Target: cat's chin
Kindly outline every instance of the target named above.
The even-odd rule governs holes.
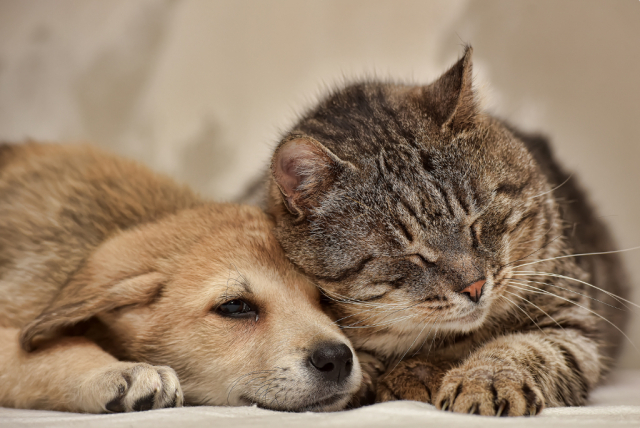
[[[481,309],[477,309],[461,317],[448,319],[443,320],[438,330],[445,330],[453,332],[464,333],[477,329],[481,326],[486,318],[487,311]]]

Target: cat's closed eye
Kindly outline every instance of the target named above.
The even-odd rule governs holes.
[[[482,245],[481,241],[482,231],[482,227],[481,223],[477,220],[471,224],[469,228],[471,236],[473,249],[474,248],[478,248]]]
[[[406,257],[406,259],[410,261],[416,265],[426,269],[434,265],[434,263],[430,261],[425,257],[420,254],[412,254]]]

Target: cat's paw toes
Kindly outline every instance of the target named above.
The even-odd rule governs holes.
[[[112,412],[123,412],[140,411],[170,407],[181,407],[183,403],[183,394],[176,374],[172,368],[161,366],[153,366],[142,363],[117,363],[93,375],[84,385],[84,391],[90,390],[103,411]]]
[[[357,352],[358,358],[360,363],[362,372],[362,381],[361,386],[357,393],[352,398],[347,407],[350,408],[355,408],[367,405],[374,404],[376,400],[376,388],[378,379],[384,370],[384,365],[376,358],[370,354],[363,352]]]
[[[379,379],[376,394],[376,401],[380,402],[400,400],[410,400],[431,403],[433,396],[434,380],[439,370],[429,363],[424,361],[416,360],[409,360],[400,363],[388,373]]]
[[[459,368],[449,371],[444,379],[435,403],[437,407],[441,410],[473,414],[503,416],[524,416],[535,415],[541,412],[544,407],[544,399],[540,390],[535,384],[529,374],[516,368],[498,368],[490,366],[482,366],[473,368]]]

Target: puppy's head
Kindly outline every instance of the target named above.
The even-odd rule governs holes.
[[[91,318],[96,320],[89,332],[101,345],[119,358],[171,366],[178,373],[187,404],[238,405],[255,403],[264,408],[297,411],[313,410],[320,411],[336,410],[345,406],[361,382],[360,367],[351,345],[319,307],[318,291],[305,277],[296,272],[286,259],[271,232],[272,225],[258,209],[228,205],[215,205],[182,212],[176,216],[123,233],[102,245],[73,283],[66,287],[49,309],[23,330],[23,346],[28,348],[38,335]]]

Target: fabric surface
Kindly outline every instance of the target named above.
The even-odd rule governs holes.
[[[0,408],[0,427],[87,427],[92,428],[114,426],[123,427],[150,428],[232,427],[237,428],[252,427],[280,428],[299,427],[309,428],[322,427],[364,427],[371,428],[396,426],[405,428],[416,427],[435,427],[458,428],[517,426],[524,427],[640,427],[640,370],[615,372],[608,383],[592,393],[590,406],[545,409],[540,416],[525,418],[497,418],[455,414],[439,411],[429,404],[407,401],[383,403],[348,411],[329,413],[287,413],[270,411],[252,407],[190,407],[123,414],[93,415]]]

